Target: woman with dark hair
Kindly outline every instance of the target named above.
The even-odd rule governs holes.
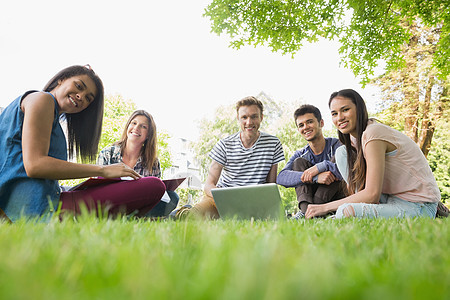
[[[146,177],[151,176],[161,178],[161,172],[160,163],[157,157],[157,134],[156,125],[151,115],[147,112],[143,110],[136,110],[130,116],[124,128],[121,139],[112,145],[105,148],[100,152],[97,162],[100,165],[108,165],[112,164],[123,163],[132,168],[139,174]],[[179,198],[175,191],[167,190],[167,197],[163,197],[161,200],[146,216],[151,217],[163,217],[168,215],[178,204]]]
[[[376,121],[368,118],[367,110],[363,99],[355,90],[347,89],[332,94],[329,103],[333,122],[338,130],[339,138],[343,144],[336,152],[336,162],[340,172],[347,183],[350,195],[343,199],[321,205],[309,205],[306,214],[307,219],[336,211],[336,218],[349,217],[416,217],[420,216],[434,218],[440,198],[440,191],[425,157],[417,145],[408,137],[402,133]]]
[[[80,204],[84,203],[88,208],[97,209],[97,205],[110,205],[112,213],[124,208],[126,213],[137,210],[146,212],[156,205],[164,191],[164,184],[160,181],[159,191],[161,195],[157,198],[141,197],[146,188],[130,197],[129,189],[138,190],[137,186],[146,186],[146,182],[133,170],[122,164],[103,166],[73,163],[67,161],[67,151],[72,158],[75,154],[82,161],[92,161],[95,157],[101,132],[103,113],[103,83],[89,66],[71,66],[61,71],[46,84],[43,91],[29,91],[12,102],[0,115],[0,185],[0,209],[10,220],[14,221],[21,217],[37,217],[50,216],[62,201],[62,209],[78,213]],[[126,195],[116,190],[124,190],[122,182],[80,191],[62,192],[57,180],[98,176],[109,178],[124,177],[128,176],[138,180],[128,182]],[[68,131],[68,145],[59,121],[61,115],[66,117]]]

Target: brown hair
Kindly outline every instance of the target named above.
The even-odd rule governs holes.
[[[248,106],[255,105],[259,108],[261,116],[263,115],[263,105],[261,101],[257,99],[253,96],[249,96],[242,99],[236,103],[236,110],[239,115],[239,108],[243,106]]]
[[[366,172],[366,163],[361,146],[361,141],[362,135],[366,128],[369,119],[365,103],[362,97],[355,91],[351,89],[345,89],[338,92],[335,92],[331,94],[328,105],[330,106],[333,99],[338,96],[344,97],[351,100],[356,106],[356,130],[357,134],[356,141],[356,148],[352,146],[350,134],[344,134],[338,131],[339,139],[346,148],[348,160],[349,178],[348,177],[349,192],[353,194],[365,188]]]
[[[124,128],[121,139],[115,143],[121,147],[122,154],[125,149],[127,141],[127,130],[130,124],[134,118],[141,115],[146,117],[149,124],[149,128],[147,138],[144,143],[141,152],[140,156],[142,161],[143,166],[151,171],[150,168],[152,168],[158,160],[157,157],[157,134],[156,125],[152,117],[149,113],[144,110],[137,110],[132,113],[127,122]]]
[[[59,72],[44,86],[43,91],[50,92],[57,86],[59,82],[75,76],[87,75],[91,78],[95,85],[97,90],[94,100],[88,107],[79,113],[71,114],[64,114],[67,121],[68,137],[68,147],[69,157],[73,158],[74,154],[83,161],[94,161],[96,157],[100,138],[101,137],[104,105],[104,90],[102,81],[94,72],[89,65],[83,66],[76,65],[65,68]]]
[[[302,116],[308,113],[312,113],[314,115],[318,122],[320,122],[322,119],[321,113],[319,109],[313,105],[307,104],[303,104],[305,105],[301,105],[294,113],[294,122],[296,122],[298,117],[301,116]],[[298,125],[296,124],[295,124],[296,126]]]

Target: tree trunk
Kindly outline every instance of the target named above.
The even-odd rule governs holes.
[[[428,79],[428,84],[426,90],[423,108],[422,117],[423,115],[421,130],[421,134],[420,138],[418,142],[419,147],[426,157],[430,149],[432,137],[433,137],[435,127],[430,117],[431,94],[434,84],[435,80],[433,75],[430,75]]]
[[[405,123],[405,134],[411,138],[414,142],[418,143],[418,121],[420,86],[419,81],[419,77],[417,73],[417,63],[418,63],[416,51],[406,51],[405,55],[406,65],[404,78],[403,85],[403,90],[406,110]],[[419,39],[419,35],[413,34],[409,42],[409,45],[407,49],[415,49],[418,43]],[[415,25],[411,25],[411,28],[415,28]]]
[[[420,146],[421,150],[425,156],[426,158],[428,154],[431,146],[431,143],[433,136],[435,128],[433,123],[430,120],[429,122],[428,120],[427,125],[429,127],[425,132],[424,130],[423,135],[421,139],[421,144]]]

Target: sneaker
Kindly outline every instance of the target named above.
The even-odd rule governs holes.
[[[331,214],[327,215],[325,219],[336,219],[336,215],[334,214]]]
[[[438,217],[445,218],[449,216],[450,210],[440,201],[439,200],[437,208],[436,217]]]
[[[169,219],[172,219],[176,220],[181,219],[185,219],[189,214],[189,212],[192,207],[191,205],[187,204],[177,209],[173,210],[169,215]]]
[[[301,210],[299,211],[293,216],[292,215],[292,219],[298,220],[300,219],[304,219],[305,217],[305,215]]]

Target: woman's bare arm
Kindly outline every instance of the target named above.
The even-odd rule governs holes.
[[[29,177],[37,178],[56,179],[54,180],[80,178],[93,176],[112,177],[121,177],[130,176],[136,179],[140,177],[136,172],[122,164],[107,166],[90,165],[73,163],[58,159],[48,156],[52,126],[54,118],[54,102],[51,96],[45,93],[34,93],[27,96],[22,102],[21,107],[24,113],[24,119],[22,133],[22,146],[24,167]]]
[[[317,216],[324,215],[330,212],[336,211],[339,206],[345,203],[378,203],[380,198],[384,176],[385,166],[385,154],[389,143],[379,140],[376,140],[368,142],[365,149],[366,153],[366,181],[364,189],[354,194],[339,200],[320,205],[309,205],[305,217],[310,218]]]

